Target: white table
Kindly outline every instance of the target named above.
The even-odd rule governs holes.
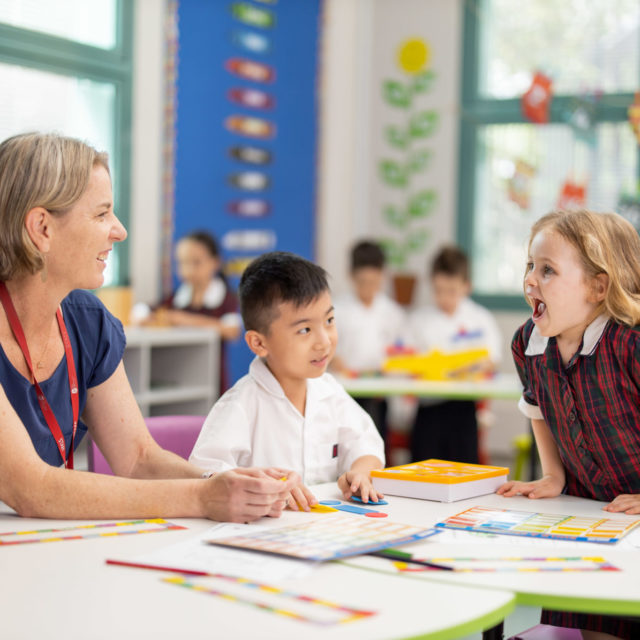
[[[75,639],[150,638],[231,639],[238,638],[327,640],[360,638],[379,639],[415,637],[449,639],[498,625],[514,608],[515,596],[507,591],[411,580],[334,563],[323,564],[306,578],[287,581],[286,587],[290,590],[377,612],[371,618],[325,627],[293,620],[249,606],[165,584],[161,580],[165,572],[106,565],[106,558],[129,559],[197,534],[210,527],[212,522],[200,520],[175,520],[189,530],[84,540],[29,544],[0,547],[0,635],[11,640],[30,639]],[[74,523],[19,518],[7,507],[0,503],[0,532],[68,526]],[[270,521],[275,527],[324,514],[285,513],[281,519]],[[331,494],[334,485],[321,489]]]
[[[407,579],[511,590],[517,594],[517,604],[543,607],[549,609],[627,616],[640,616],[640,550],[631,540],[640,545],[640,534],[636,529],[615,545],[557,541],[544,541],[518,536],[496,536],[491,542],[473,541],[473,534],[463,534],[458,541],[442,542],[438,535],[402,549],[419,557],[466,557],[601,556],[622,571],[560,572],[471,572],[431,571],[423,573],[404,574]],[[601,511],[605,503],[564,495],[553,499],[531,500],[522,496],[507,498],[492,494],[455,502],[443,503],[388,496],[389,506],[377,508],[386,512],[396,521],[429,526],[473,506],[485,506],[535,512],[602,517],[619,517],[631,520],[638,517]],[[390,571],[388,561],[370,557],[363,557],[347,561],[350,565],[377,570]],[[332,490],[332,496],[338,498],[338,492]]]

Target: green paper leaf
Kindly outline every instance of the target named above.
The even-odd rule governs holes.
[[[386,101],[393,106],[402,108],[406,108],[410,107],[412,95],[410,89],[398,82],[393,80],[387,80],[383,82],[383,95]]]
[[[392,205],[386,205],[383,210],[383,215],[386,221],[392,226],[403,230],[407,225],[409,218],[407,213]]]
[[[409,133],[405,129],[391,125],[386,128],[385,132],[387,141],[393,146],[400,149],[405,149],[409,143],[410,137]]]
[[[427,150],[420,150],[411,154],[407,167],[408,171],[415,173],[423,170],[427,165],[432,155],[431,151]]]
[[[380,161],[380,170],[383,180],[388,184],[395,187],[404,187],[407,183],[407,175],[406,170],[398,163],[389,159]]]
[[[433,110],[421,112],[411,118],[409,127],[410,135],[414,138],[425,138],[431,136],[435,131],[439,121],[439,117],[437,112]]]
[[[381,238],[379,241],[382,248],[385,254],[387,262],[391,267],[402,268],[406,265],[406,256],[400,244],[391,238]]]
[[[427,217],[432,211],[437,202],[437,193],[433,190],[424,190],[412,197],[409,203],[408,209],[408,213],[411,218],[420,218]]]
[[[415,75],[413,85],[412,87],[414,94],[421,93],[426,93],[431,89],[436,76],[435,71],[429,70],[422,73]]]
[[[423,249],[425,246],[430,235],[428,230],[424,229],[419,229],[421,230],[417,230],[408,236],[406,246],[406,253],[415,252]]]

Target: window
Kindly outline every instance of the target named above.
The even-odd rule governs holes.
[[[129,213],[129,197],[133,3],[125,0],[58,0],[54,3],[49,0],[3,0],[0,4],[0,139],[26,131],[52,131],[82,139],[109,154],[116,210],[123,223],[128,227]],[[128,278],[127,242],[116,245],[105,275],[105,284],[124,284]]]
[[[640,3],[636,0],[528,0],[515,6],[512,0],[466,0],[465,7],[458,240],[471,256],[474,297],[487,306],[506,309],[523,307],[522,284],[530,226],[537,218],[564,203],[583,200],[586,207],[595,210],[619,210],[622,202],[638,199],[638,144],[628,121],[628,108],[640,86]],[[553,81],[548,123],[533,123],[523,115],[521,97],[531,86],[535,72],[540,72]]]

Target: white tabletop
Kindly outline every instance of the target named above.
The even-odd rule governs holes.
[[[434,571],[404,574],[406,578],[506,589],[516,592],[518,604],[540,606],[551,609],[577,611],[605,614],[640,615],[640,530],[635,529],[616,544],[587,543],[558,540],[543,540],[518,536],[498,535],[491,537],[466,532],[442,533],[415,544],[405,546],[401,549],[423,558],[470,557],[486,558],[497,557],[578,557],[601,556],[620,571],[515,571],[505,563],[501,565],[502,570],[493,572],[466,572]],[[474,506],[483,506],[533,512],[613,518],[633,520],[639,517],[601,511],[605,503],[569,496],[562,496],[551,499],[532,500],[521,496],[509,498],[492,494],[454,502],[446,503],[388,496],[389,506],[376,508],[387,512],[396,521],[429,526]],[[389,561],[370,557],[364,557],[346,561],[351,565],[388,572],[398,572]],[[339,493],[327,487],[324,491],[337,498]]]
[[[474,400],[487,398],[500,399],[519,399],[522,393],[522,386],[516,374],[500,374],[490,379],[474,381],[441,381],[425,380],[401,376],[384,376],[351,378],[339,376],[335,376],[351,396],[358,397],[372,397],[406,395],[425,397]]]
[[[130,560],[160,548],[191,537],[211,527],[212,522],[199,520],[174,520],[189,530],[82,540],[27,544],[0,547],[0,623],[2,637],[17,639],[63,638],[67,640],[93,638],[240,638],[307,639],[398,638],[420,636],[426,638],[454,638],[496,625],[513,610],[515,598],[511,592],[412,580],[335,563],[327,563],[315,568],[306,577],[287,580],[285,587],[290,591],[376,612],[372,617],[325,627],[290,619],[284,616],[163,582],[166,572],[107,565],[106,558]],[[21,531],[74,525],[69,521],[21,519],[0,502],[0,532]],[[285,513],[281,519],[269,521],[274,526],[280,526],[324,514]]]

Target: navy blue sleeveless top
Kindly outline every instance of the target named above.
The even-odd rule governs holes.
[[[122,358],[126,341],[121,323],[109,313],[99,299],[88,291],[74,290],[61,302],[62,313],[72,346],[77,373],[79,392],[79,410],[81,416],[86,403],[88,389],[104,382],[113,374]],[[63,461],[37,401],[35,389],[31,382],[16,370],[0,346],[0,382],[9,401],[25,426],[40,457],[50,465],[60,466]],[[50,378],[39,383],[55,415],[64,436],[68,452],[70,447],[72,431],[72,413],[66,360],[64,356]],[[76,448],[87,431],[86,425],[80,419],[75,439]]]

